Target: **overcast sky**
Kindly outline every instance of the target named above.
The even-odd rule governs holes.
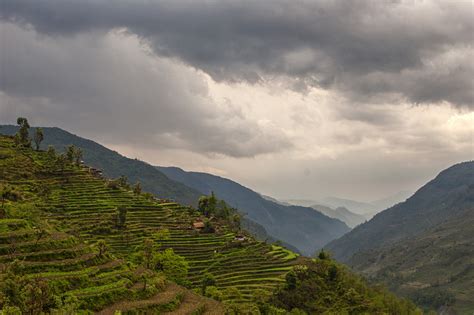
[[[413,191],[443,169],[455,163],[474,159],[474,94],[473,5],[470,0],[336,1],[269,0],[263,1],[55,0],[0,0],[0,123],[14,123],[18,116],[27,116],[32,125],[58,126],[77,134],[97,141],[130,157],[137,157],[154,165],[174,165],[189,170],[205,171],[230,178],[258,191],[279,198],[319,198],[330,195],[368,201],[406,190]]]

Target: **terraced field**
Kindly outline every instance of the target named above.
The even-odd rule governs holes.
[[[225,299],[235,301],[250,301],[256,289],[273,289],[284,280],[284,275],[298,259],[294,254],[280,247],[266,244],[247,237],[245,241],[235,240],[235,232],[221,222],[215,222],[216,232],[208,234],[192,230],[192,223],[199,216],[195,211],[175,203],[135,194],[130,190],[110,188],[105,180],[92,174],[87,167],[67,167],[61,171],[48,169],[47,153],[15,148],[11,138],[0,136],[0,183],[7,183],[19,191],[39,212],[40,218],[53,227],[54,232],[36,242],[35,237],[38,233],[21,220],[3,224],[9,226],[5,233],[0,224],[0,264],[15,259],[24,259],[25,268],[32,277],[39,276],[47,278],[62,277],[91,277],[86,286],[71,287],[67,289],[87,303],[89,291],[105,295],[112,290],[123,292],[124,296],[131,293],[136,282],[133,271],[124,262],[146,238],[153,237],[154,233],[166,228],[171,232],[168,240],[156,240],[161,249],[172,248],[176,253],[185,257],[190,265],[189,279],[193,287],[199,288],[204,274],[208,272],[215,276],[217,288],[224,290],[229,288],[238,289],[238,294],[224,294]],[[105,240],[114,256],[98,257],[97,251],[90,248],[100,240]],[[125,228],[116,228],[116,213],[118,208],[127,208]]]
[[[73,294],[79,301],[79,307],[93,306],[98,309],[119,299],[132,296],[137,296],[139,292],[132,287],[138,278],[134,270],[128,267],[123,260],[105,254],[101,255],[90,246],[85,245],[76,238],[61,232],[53,231],[39,239],[38,233],[27,221],[19,219],[14,220],[0,219],[0,279],[10,262],[15,260],[19,263],[14,272],[31,281],[38,280],[47,281],[61,288],[61,296],[65,297]]]

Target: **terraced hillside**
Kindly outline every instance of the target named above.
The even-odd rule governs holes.
[[[65,235],[72,235],[74,247],[64,248],[64,255],[71,255],[73,266],[60,271],[73,271],[84,272],[90,267],[97,276],[104,277],[123,289],[124,295],[134,287],[133,271],[124,266],[120,259],[104,260],[98,259],[96,254],[88,252],[88,244],[94,244],[101,240],[106,240],[112,254],[125,259],[134,253],[136,247],[142,244],[145,238],[153,237],[155,233],[165,228],[170,230],[170,238],[156,241],[161,244],[161,248],[173,248],[176,253],[185,257],[190,265],[189,279],[192,287],[199,288],[204,274],[209,272],[216,278],[216,286],[229,294],[224,294],[224,300],[242,302],[251,300],[256,289],[264,289],[271,290],[284,281],[284,276],[297,260],[296,255],[280,247],[259,242],[246,235],[245,240],[237,240],[235,232],[219,221],[213,223],[216,229],[215,233],[202,233],[191,228],[193,222],[198,218],[199,214],[194,210],[175,203],[135,194],[127,189],[112,187],[103,179],[95,175],[87,167],[69,166],[60,171],[49,169],[48,154],[14,147],[12,138],[0,136],[0,177],[3,183],[7,184],[24,196],[36,207],[40,218]],[[118,208],[127,208],[126,228],[116,228],[116,213]],[[111,264],[112,260],[116,265],[113,269],[101,271],[101,266]],[[106,286],[103,290],[110,290],[107,280],[96,283]],[[44,250],[53,250],[47,246]],[[47,242],[47,238],[39,242]],[[90,291],[87,286],[83,290]]]

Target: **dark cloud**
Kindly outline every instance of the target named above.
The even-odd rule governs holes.
[[[472,3],[468,1],[315,1],[296,0],[292,1],[143,1],[121,0],[112,1],[34,0],[3,0],[1,6],[1,18],[32,26],[41,33],[57,36],[70,36],[77,33],[124,27],[148,41],[156,54],[181,60],[210,74],[215,80],[256,82],[279,76],[287,77],[296,89],[314,86],[335,89],[356,102],[377,101],[389,97],[393,100],[418,103],[448,101],[456,106],[473,107],[472,76],[472,38],[474,31],[472,15]],[[460,56],[445,61],[447,52],[458,52]]]
[[[208,84],[204,75],[188,67],[164,58],[157,58],[147,53],[147,49],[134,34],[118,31],[103,34],[90,33],[64,38],[39,37],[36,33],[8,23],[0,23],[2,34],[0,92],[0,119],[2,123],[14,122],[17,116],[28,116],[35,125],[56,125],[113,144],[133,144],[138,147],[161,147],[167,149],[184,149],[208,155],[225,155],[235,157],[251,157],[256,155],[284,150],[292,147],[285,135],[276,128],[261,125],[241,111],[238,106],[230,102],[216,102],[208,92]]]

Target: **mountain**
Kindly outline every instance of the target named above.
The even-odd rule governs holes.
[[[318,201],[306,199],[288,199],[283,201],[284,203],[294,205],[308,207],[310,207],[315,204],[318,204]]]
[[[474,310],[474,249],[472,245],[474,241],[474,162],[470,161],[455,165],[443,171],[431,181],[418,190],[412,197],[378,214],[368,222],[357,227],[347,234],[327,245],[327,249],[332,252],[335,258],[350,265],[355,269],[374,279],[385,282],[395,291],[409,296],[427,307],[439,308],[452,303],[457,310]]]
[[[310,207],[332,218],[338,219],[342,221],[352,228],[366,221],[366,217],[352,212],[348,210],[344,207],[339,207],[335,209],[326,206],[318,205],[313,205]]]
[[[343,266],[335,262],[322,252],[316,260],[305,258],[279,246],[259,242],[240,229],[231,212],[200,212],[177,203],[155,198],[132,189],[128,185],[99,176],[87,166],[75,163],[56,155],[15,145],[14,138],[0,135],[0,190],[2,198],[0,205],[0,314],[8,314],[231,314],[270,314],[303,313],[292,308],[298,307],[311,313],[318,309],[337,314],[352,312],[386,314],[418,314],[413,304],[377,287],[371,286]],[[200,229],[194,224],[203,220],[205,228]],[[184,284],[190,290],[176,284]]]
[[[100,169],[106,177],[115,178],[125,175],[130,183],[140,182],[143,189],[148,192],[152,193],[163,198],[175,200],[183,204],[196,205],[201,193],[176,181],[170,179],[154,167],[140,160],[128,158],[93,141],[78,136],[56,127],[43,127],[44,139],[41,145],[42,150],[51,145],[61,152],[67,146],[72,144],[82,149],[84,162],[93,167]],[[0,134],[13,135],[18,130],[18,126],[4,125],[0,127]],[[30,134],[35,131],[32,127]]]
[[[321,200],[320,204],[323,205],[328,206],[332,208],[344,207],[357,214],[361,214],[362,215],[373,212],[378,210],[376,206],[370,203],[351,200],[342,198],[334,197],[326,197]]]
[[[310,255],[329,242],[349,231],[347,225],[340,221],[329,217],[318,212],[311,208],[298,206],[287,206],[265,199],[259,194],[231,180],[206,173],[188,172],[176,167],[158,167],[158,169],[170,178],[180,182],[205,194],[213,192],[232,206],[244,212],[249,219],[263,226],[269,235],[299,249],[303,254]]]

